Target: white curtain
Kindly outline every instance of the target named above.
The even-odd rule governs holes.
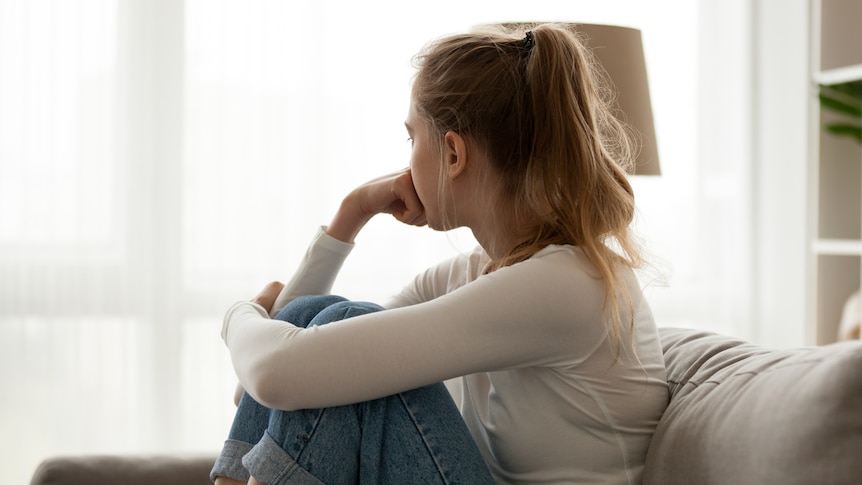
[[[222,314],[232,302],[252,296],[269,280],[288,278],[316,227],[327,223],[346,191],[369,178],[406,166],[409,149],[404,128],[414,53],[429,39],[486,22],[548,19],[633,26],[643,30],[663,176],[633,180],[641,206],[638,224],[656,267],[643,275],[659,324],[703,327],[745,336],[750,326],[750,229],[744,220],[750,201],[750,131],[747,125],[749,14],[743,0],[708,9],[688,0],[436,2],[419,6],[406,2],[170,0],[0,0],[0,376],[0,448],[10,483],[25,483],[40,459],[57,454],[140,452],[216,452],[225,436],[232,416],[233,373],[219,334]],[[362,235],[334,291],[355,299],[382,300],[421,269],[474,244],[468,233],[435,234],[425,229],[402,227],[381,215]]]

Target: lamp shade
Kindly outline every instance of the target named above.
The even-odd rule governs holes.
[[[636,140],[639,149],[636,153],[634,175],[660,175],[660,168],[645,61],[640,30],[612,25],[566,23],[553,22],[558,25],[564,25],[578,33],[592,53],[595,59],[606,73],[615,90],[616,114],[635,131],[638,136]],[[543,22],[514,22],[501,24],[508,29],[527,31]]]

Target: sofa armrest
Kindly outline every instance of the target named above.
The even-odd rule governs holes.
[[[670,402],[656,429],[647,456],[643,484],[699,483],[706,484],[770,483],[793,484],[857,484],[862,473],[862,342],[845,342],[825,346],[774,350],[720,335],[695,330],[661,328],[660,333],[667,371]]]
[[[211,456],[98,456],[54,457],[43,461],[36,470],[31,481],[31,485],[90,485],[94,484],[109,485],[113,484],[134,485],[154,484],[169,485],[212,485],[208,475],[215,461],[215,454]]]

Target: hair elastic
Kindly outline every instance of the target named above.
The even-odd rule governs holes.
[[[527,31],[525,37],[523,46],[526,51],[529,52],[532,50],[535,44],[534,42],[533,35],[532,31]]]

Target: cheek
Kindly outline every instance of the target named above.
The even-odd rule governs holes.
[[[418,197],[424,208],[426,218],[428,227],[435,230],[442,230],[441,226],[439,200],[440,195],[438,191],[437,180],[438,174],[432,170],[428,170],[426,166],[426,170],[413,170],[413,177],[414,187]]]
[[[411,170],[415,190],[420,200],[427,211],[429,207],[429,204],[433,202],[435,196],[432,188],[428,181],[428,173],[420,171],[413,167]]]
[[[433,168],[426,157],[422,157],[419,153],[415,153],[411,160],[411,173],[415,190],[424,206],[431,201],[431,196],[436,197],[436,175]]]

